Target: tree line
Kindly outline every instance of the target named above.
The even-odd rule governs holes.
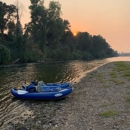
[[[68,60],[83,59],[88,60],[104,58],[118,56],[117,51],[113,50],[103,37],[100,35],[96,35],[92,36],[87,32],[78,32],[76,36],[74,36],[70,28],[71,26],[68,20],[61,18],[61,6],[59,2],[54,1],[50,1],[48,9],[44,5],[44,0],[30,0],[31,3],[29,7],[30,11],[30,17],[31,19],[29,23],[25,24],[24,28],[22,27],[21,22],[19,16],[19,10],[18,6],[14,5],[8,5],[0,0],[0,64],[14,63],[12,62],[20,58],[20,62],[35,62],[39,60]]]

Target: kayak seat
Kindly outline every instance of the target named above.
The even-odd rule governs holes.
[[[43,87],[44,86],[45,86],[44,82],[43,81],[39,81],[37,86],[36,87],[36,91],[41,92],[45,91]]]
[[[29,91],[35,91],[35,85],[32,83],[29,84],[31,85],[26,86],[25,90],[26,88],[26,92],[27,91],[31,92]]]
[[[44,90],[45,89],[41,86],[36,86],[36,91],[39,92],[43,92]]]

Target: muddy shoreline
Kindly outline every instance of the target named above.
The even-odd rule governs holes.
[[[130,126],[130,81],[128,77],[122,76],[122,72],[119,72],[113,69],[116,67],[115,62],[112,62],[99,67],[86,75],[79,83],[73,84],[74,90],[69,96],[65,98],[60,100],[50,101],[23,101],[25,106],[20,106],[25,108],[24,111],[19,113],[19,115],[15,115],[11,120],[6,122],[1,128],[3,130],[8,130],[6,129],[12,130],[16,129],[17,130],[21,128],[23,130],[52,130],[129,130]],[[116,73],[116,77],[112,78],[112,73]],[[130,62],[126,62],[124,63],[130,64]],[[102,115],[106,113],[106,115]]]

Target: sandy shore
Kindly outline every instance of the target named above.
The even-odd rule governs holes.
[[[25,103],[29,108],[32,113],[30,114],[28,119],[24,120],[22,117],[17,120],[15,125],[13,128],[11,123],[9,123],[7,128],[13,129],[14,127],[18,130],[21,126],[24,130],[28,129],[31,130],[130,130],[130,80],[129,76],[125,76],[123,71],[119,71],[118,68],[117,62],[113,62],[102,66],[95,70],[89,73],[79,82],[73,85],[75,89],[69,96],[64,99],[53,101],[29,101]],[[125,62],[126,66],[130,66],[130,62]]]

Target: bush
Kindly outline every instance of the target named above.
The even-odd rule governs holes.
[[[72,59],[82,59],[82,52],[77,50],[76,50],[74,51],[73,51],[72,55]]]
[[[10,50],[6,47],[0,44],[0,64],[4,64],[10,61],[10,56],[11,58],[10,54]]]
[[[93,59],[93,55],[92,57],[91,53],[87,52],[83,52],[83,59],[89,60]]]

